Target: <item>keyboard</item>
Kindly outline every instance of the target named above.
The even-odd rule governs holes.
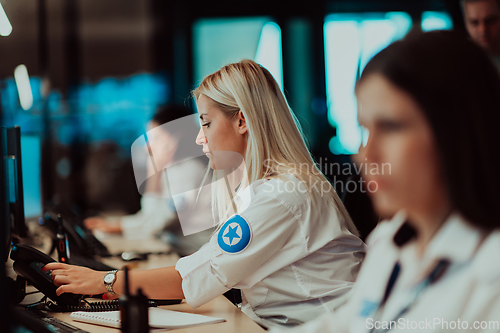
[[[69,260],[68,263],[70,264],[87,267],[98,271],[110,271],[115,269],[115,268],[105,264],[101,262],[94,259],[76,255],[71,255]]]
[[[95,236],[91,235],[93,237],[88,236],[87,239],[88,245],[93,251],[94,255],[96,255],[102,257],[107,257],[111,256],[110,252],[109,251],[105,245],[95,238]]]
[[[44,312],[39,310],[34,309],[26,310],[17,308],[15,316],[17,323],[23,327],[31,331],[43,333],[45,332],[60,333],[67,333],[71,332],[84,333],[88,333],[88,332],[51,316]]]

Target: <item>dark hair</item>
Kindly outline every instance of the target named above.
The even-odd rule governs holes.
[[[462,10],[462,12],[465,8],[465,3],[473,3],[483,1],[488,1],[486,0],[459,0]],[[500,10],[500,0],[495,0],[496,3]]]
[[[500,119],[500,78],[498,70],[484,51],[478,46],[461,35],[450,31],[435,31],[426,33],[411,33],[404,40],[393,43],[375,56],[366,66],[359,81],[374,73],[381,74],[395,85],[410,94],[421,107],[432,129],[440,156],[445,183],[454,209],[458,211],[474,225],[487,229],[500,228],[500,174],[495,163],[498,159],[498,139]]]
[[[195,143],[196,136],[199,129],[197,126],[195,121],[191,122],[183,122],[181,126],[172,126],[168,127],[168,132],[179,140],[179,145],[177,148],[174,159],[178,161],[192,157],[193,151],[200,150]],[[156,122],[158,126],[166,124],[173,121],[193,114],[193,112],[186,106],[175,104],[169,104],[158,107],[155,114],[151,119],[151,121]]]
[[[168,105],[163,105],[158,107],[154,115],[151,120],[155,122],[159,125],[162,125],[177,119],[194,114],[188,107],[181,105],[173,104]]]

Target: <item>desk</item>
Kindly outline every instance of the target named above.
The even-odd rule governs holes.
[[[194,309],[184,301],[177,305],[161,306],[161,308],[172,310],[192,313],[227,319],[226,322],[199,326],[189,328],[173,330],[172,332],[179,333],[216,333],[232,333],[237,332],[241,333],[258,332],[264,332],[266,331],[248,317],[222,295],[215,299],[196,309]],[[118,329],[79,322],[73,321],[70,317],[70,313],[51,313],[49,314],[72,325],[93,333],[118,332]]]
[[[226,319],[226,322],[199,326],[183,329],[172,330],[173,332],[186,333],[191,333],[202,332],[206,333],[215,332],[219,333],[230,332],[264,332],[265,330],[248,317],[239,309],[222,295],[196,309],[194,309],[184,301],[180,304],[164,306],[160,307],[171,310],[186,312],[222,318]],[[135,251],[155,252],[168,251],[168,247],[163,243],[156,240],[127,240],[112,237],[114,238],[105,238],[100,240],[109,248],[111,253],[117,253],[124,250]],[[111,266],[118,267],[122,267],[126,264],[132,269],[148,269],[175,265],[179,257],[173,253],[168,255],[150,255],[147,261],[131,262],[125,262],[118,258],[106,258],[102,261]],[[73,321],[70,317],[70,313],[50,313],[50,315],[90,332],[118,332],[118,329],[96,325]],[[28,304],[34,301],[29,301]]]

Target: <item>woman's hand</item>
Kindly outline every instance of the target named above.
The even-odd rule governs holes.
[[[119,220],[111,221],[104,219],[106,218],[96,217],[93,217],[85,219],[84,223],[86,227],[90,230],[98,230],[102,232],[109,233],[121,233],[122,231],[121,225]]]
[[[90,295],[94,295],[108,292],[104,284],[104,275],[108,272],[95,271],[85,267],[83,267],[53,262],[55,263],[50,263],[44,266],[42,270],[45,271],[52,270],[52,279],[55,285],[59,287],[55,292],[58,296],[64,293],[69,293]]]

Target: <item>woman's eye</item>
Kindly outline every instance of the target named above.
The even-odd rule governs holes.
[[[405,126],[405,124],[400,122],[390,121],[386,121],[379,123],[379,129],[380,129],[386,132],[393,132],[398,131],[404,128]]]
[[[208,128],[210,124],[211,123],[206,123],[201,125],[204,126]]]

